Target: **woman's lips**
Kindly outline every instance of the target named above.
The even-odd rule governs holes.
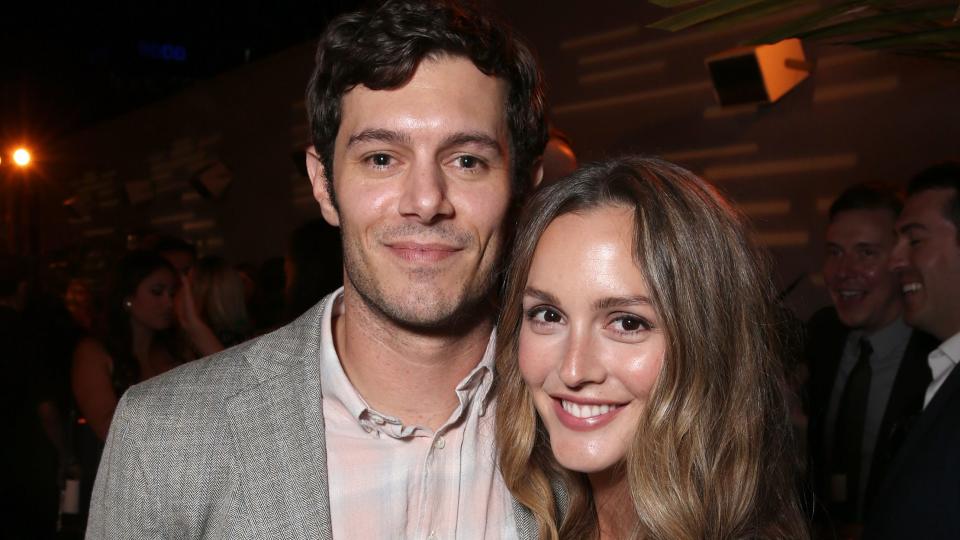
[[[559,398],[552,398],[554,411],[559,421],[567,428],[576,431],[588,431],[602,427],[611,422],[626,405],[617,403],[590,403]]]

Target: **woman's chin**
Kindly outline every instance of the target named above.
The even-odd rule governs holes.
[[[611,455],[603,453],[598,454],[590,451],[590,448],[570,448],[563,445],[554,444],[552,447],[555,458],[562,467],[568,470],[591,475],[603,472],[621,463],[624,457],[623,455]]]

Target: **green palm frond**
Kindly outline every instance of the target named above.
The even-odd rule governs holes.
[[[792,38],[853,45],[861,48],[924,56],[949,61],[957,61],[960,56],[960,5],[957,1],[849,0],[829,2],[814,2],[809,0],[647,0],[652,4],[675,9],[674,13],[648,26],[675,32],[694,28],[704,30],[735,29],[740,25],[751,24],[775,14],[808,6],[813,10],[805,10],[791,19],[748,39],[745,44],[764,44]]]

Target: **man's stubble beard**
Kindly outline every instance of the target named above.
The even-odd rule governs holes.
[[[490,262],[483,263],[476,273],[480,279],[471,283],[457,282],[456,291],[446,291],[452,294],[432,295],[432,302],[421,296],[412,301],[399,295],[391,299],[391,294],[384,290],[383,284],[362,255],[363,251],[354,239],[348,240],[346,235],[342,235],[345,273],[350,285],[357,293],[367,307],[375,313],[401,327],[415,332],[436,335],[458,335],[483,322],[491,319],[495,310],[494,289],[498,283],[501,249]],[[412,271],[410,278],[415,280],[420,273],[427,280],[437,272],[429,270]]]

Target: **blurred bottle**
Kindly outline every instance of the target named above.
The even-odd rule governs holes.
[[[59,540],[71,540],[83,538],[84,530],[84,517],[81,513],[80,508],[82,470],[74,451],[74,432],[79,422],[83,422],[83,418],[78,418],[77,411],[71,410],[68,421],[72,428],[67,431],[67,451],[63,461],[63,479],[61,485],[59,512],[57,528]]]

